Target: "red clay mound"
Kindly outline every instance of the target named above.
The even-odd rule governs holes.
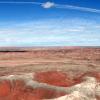
[[[2,81],[0,84],[0,100],[37,100],[46,99],[44,98],[48,99],[58,97],[65,95],[65,93],[61,92],[54,91],[52,90],[48,90],[43,88],[39,88],[33,89],[30,87],[25,86],[23,82],[24,81],[21,81],[17,80],[13,82],[13,85],[11,89],[11,82],[10,85],[8,81]]]
[[[0,81],[0,100],[34,100],[49,99],[59,97],[65,95],[65,94],[64,92],[60,92],[55,90],[49,89],[45,89],[44,87],[42,88],[43,87],[39,88],[34,88],[30,86],[28,86],[26,85],[24,80],[19,79],[15,79],[11,81],[7,79],[8,80],[4,80]],[[54,76],[52,77],[58,77],[55,72],[55,75],[54,72],[50,72],[53,73]],[[61,80],[62,77],[63,79],[62,74],[59,73],[59,76]],[[59,84],[62,85],[62,83],[59,83],[60,81],[59,79],[58,84],[56,83],[58,86]],[[53,81],[52,79],[51,81]]]
[[[48,88],[42,87],[35,87],[37,88],[30,86],[26,85],[27,81],[25,81],[26,79],[21,78],[19,79],[18,77],[12,80],[6,79],[8,80],[3,79],[5,80],[0,80],[0,100],[36,100],[49,99],[56,98],[61,96],[66,95],[66,93],[62,91],[59,91]],[[30,80],[37,81],[39,83],[44,83],[49,84],[49,86],[66,87],[68,87],[76,84],[82,81],[83,77],[88,76],[96,77],[96,80],[97,78],[100,82],[100,73],[94,72],[89,72],[82,75],[79,76],[81,77],[74,76],[74,78],[70,77],[70,75],[68,75],[65,73],[58,71],[60,72],[56,71],[50,71],[46,72],[38,72],[34,74],[36,75],[33,75],[33,78],[29,78]],[[27,78],[26,76],[23,78]],[[96,97],[99,98],[99,96]],[[34,80],[33,79],[34,77]]]

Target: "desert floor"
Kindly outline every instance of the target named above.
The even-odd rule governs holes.
[[[51,48],[22,48],[23,51],[21,52],[15,52],[17,51],[16,49],[11,52],[8,52],[11,50],[4,50],[7,52],[0,52],[0,73],[1,77],[3,75],[13,74],[28,73],[40,71],[57,70],[72,72],[77,72],[77,73],[81,71],[83,72],[90,71],[100,71],[100,48],[86,47],[57,47],[53,48],[53,47]]]
[[[41,48],[0,48],[0,96],[0,100],[40,100],[45,99],[45,100],[49,99],[54,100],[100,100],[100,88],[99,84],[100,80],[100,47],[51,47],[45,48],[39,47]],[[93,77],[87,78],[86,77],[86,81],[87,82],[83,81],[83,77],[88,75]],[[66,95],[67,93],[67,97],[63,97],[59,98],[58,97]],[[75,86],[76,84],[80,84],[79,87]],[[64,88],[66,87],[70,87],[70,89]],[[87,88],[91,89],[89,90],[89,92]],[[84,97],[86,99],[81,99]],[[84,89],[86,90],[84,93]],[[28,86],[25,85],[29,84],[28,85]],[[94,79],[91,78],[96,78]],[[80,83],[83,82],[82,84]],[[75,92],[74,90],[75,87]],[[83,96],[85,95],[86,97]]]

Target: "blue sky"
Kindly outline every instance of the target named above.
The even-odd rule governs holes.
[[[100,46],[100,1],[98,0],[23,0],[25,1],[19,0],[0,0],[0,46]],[[28,2],[26,3],[23,2]]]

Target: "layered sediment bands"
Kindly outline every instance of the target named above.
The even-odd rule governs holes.
[[[73,76],[68,73],[63,72],[59,71],[48,71],[46,72],[39,72],[26,74],[20,75],[14,75],[4,76],[0,77],[0,100],[100,100],[100,73],[98,72],[91,72],[83,73],[77,76],[73,75]]]

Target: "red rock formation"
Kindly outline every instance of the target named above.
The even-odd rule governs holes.
[[[1,80],[0,83],[0,100],[35,100],[46,99],[44,98],[48,99],[57,97],[65,95],[65,93],[63,92],[56,91],[43,88],[33,88],[30,86],[26,86],[26,85],[23,79],[22,80],[17,78],[18,79],[10,80],[6,79],[8,80]],[[54,78],[57,77],[58,73],[57,75],[55,74],[53,73],[55,72],[49,72],[52,73],[57,76],[53,76]],[[63,75],[59,73],[59,76],[59,77],[64,78],[61,76],[60,75]],[[61,84],[59,82],[58,84],[62,85],[62,81]],[[55,79],[49,81],[51,81],[51,82]],[[60,82],[60,81],[61,80],[57,81]],[[56,81],[56,83],[55,86],[57,83]],[[44,78],[43,79],[44,81]]]
[[[94,84],[92,88],[92,84],[92,83],[88,81],[89,83],[84,82],[83,79],[86,76],[94,77],[95,78],[100,82],[100,73],[98,72],[91,72],[85,73],[81,75],[78,78],[77,76],[71,77],[67,74],[63,72],[53,71],[49,71],[47,72],[38,72],[34,74],[31,76],[28,75],[24,76],[25,75],[19,76],[21,75],[15,76],[17,75],[8,77],[6,76],[2,78],[0,78],[0,100],[36,100],[49,99],[57,98],[61,96],[63,96],[67,94],[69,98],[70,98],[71,95],[73,95],[73,93],[79,93],[78,96],[83,96],[83,93],[85,86],[84,88],[84,84],[88,86],[90,85],[91,87],[89,87],[91,91],[91,89],[95,89],[96,84],[94,79],[90,80],[94,82],[93,84]],[[64,91],[57,91],[57,89],[53,89],[49,87],[49,88],[42,87],[38,87],[38,84],[37,87],[29,85],[27,85],[27,81],[28,83],[31,79],[33,81],[31,82],[37,81],[39,85],[41,83],[45,83],[49,86],[56,86],[57,88],[62,87],[64,88]],[[68,87],[74,86],[79,83],[81,84],[77,86],[79,87],[74,87],[76,90],[76,92],[72,91],[72,93],[68,94],[67,93],[65,90],[67,90],[67,86]],[[99,100],[100,96],[99,89],[98,87],[98,91],[96,88],[93,93],[95,94],[96,89],[97,91],[97,94],[94,96],[98,99],[96,100]],[[77,88],[81,88],[84,89],[80,91],[82,92],[81,94],[79,90],[78,92],[77,89]],[[68,99],[69,100],[74,100],[72,99]],[[31,83],[32,85],[35,83]],[[64,100],[68,100],[66,99],[64,99]],[[86,96],[85,93],[84,95]],[[81,83],[82,81],[82,85]],[[55,100],[57,99],[53,99]],[[58,100],[60,100],[59,98]],[[87,90],[88,92],[88,89]]]

